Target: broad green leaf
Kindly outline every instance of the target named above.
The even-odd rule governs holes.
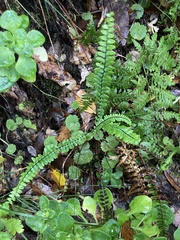
[[[139,19],[143,16],[144,12],[144,11],[143,7],[139,4],[133,4],[131,7],[131,9],[136,11],[136,15],[135,19]]]
[[[80,203],[78,199],[74,198],[71,198],[67,200],[66,203],[68,203],[68,207],[66,212],[70,215],[73,216],[80,216],[86,223],[87,221],[84,217],[82,213]]]
[[[11,240],[12,239],[12,235],[10,233],[4,232],[0,232],[0,239],[7,240]]]
[[[15,57],[13,52],[7,47],[0,47],[0,54],[1,52],[0,59],[0,68],[6,67],[10,67],[15,61]],[[1,76],[1,71],[0,74]]]
[[[152,209],[152,199],[150,197],[146,196],[138,196],[136,197],[131,201],[129,207],[130,207],[130,211],[127,216],[132,215],[139,213],[145,213],[143,214],[149,213]]]
[[[98,229],[106,233],[112,237],[112,239],[117,239],[118,236],[120,231],[120,227],[118,223],[113,219],[108,220],[102,227],[101,227]]]
[[[80,176],[81,172],[79,168],[75,166],[71,166],[68,168],[68,172],[69,178],[73,180],[77,180]]]
[[[77,216],[80,215],[78,216],[82,215],[82,213],[80,203],[78,199],[74,198],[71,198],[66,201],[69,205],[68,213],[73,216]]]
[[[23,79],[28,82],[34,82],[36,79],[36,70],[37,70],[36,66],[36,62],[31,58],[20,56],[19,57],[15,66],[16,71],[20,74]]]
[[[27,217],[26,216],[25,221],[27,225],[28,226],[34,231],[36,232],[43,233],[48,226],[48,221],[47,223],[46,219],[41,216],[36,216],[32,217]]]
[[[16,130],[18,126],[16,122],[12,119],[8,119],[6,122],[6,126],[8,129],[8,130],[12,131]]]
[[[21,26],[22,22],[21,16],[20,18],[15,11],[11,10],[7,10],[4,12],[3,13],[0,18],[0,26],[5,29],[10,30],[8,31],[14,32]]]
[[[80,165],[85,164],[91,162],[91,161],[93,158],[93,154],[91,150],[89,149],[83,152],[80,152],[79,154],[79,152],[74,154],[74,161],[75,163]]]
[[[17,29],[15,33],[14,32],[13,37],[17,40],[15,41],[21,40],[25,41],[26,35],[27,37],[27,32],[22,28],[18,28],[20,29]]]
[[[74,219],[68,214],[64,212],[62,214],[61,212],[55,220],[57,225],[56,228],[59,230],[57,231],[61,231],[69,233],[71,230],[74,224]]]
[[[28,44],[29,42],[32,46],[34,48],[38,47],[44,44],[45,40],[45,37],[41,34],[42,33],[36,30],[32,30],[28,32],[27,36]]]
[[[106,233],[102,231],[98,230],[94,230],[91,234],[93,240],[112,240],[112,238],[110,237],[111,236]]]
[[[49,209],[49,199],[45,196],[44,195],[40,197],[39,202],[40,209],[43,211]]]
[[[83,201],[82,208],[83,210],[88,212],[88,213],[92,214],[96,222],[97,222],[96,213],[96,211],[97,205],[95,200],[89,196],[86,196]]]
[[[57,145],[57,143],[56,136],[51,136],[47,137],[44,141],[44,146],[46,147],[50,145]]]

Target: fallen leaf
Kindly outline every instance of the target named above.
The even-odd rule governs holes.
[[[71,131],[65,126],[61,126],[61,127],[57,136],[56,139],[58,142],[62,142],[64,140],[68,139],[70,137],[71,133]]]
[[[64,174],[61,173],[55,169],[51,169],[50,174],[51,178],[57,185],[60,189],[64,187],[66,183],[66,178],[65,180]]]
[[[126,221],[122,227],[121,232],[121,237],[125,240],[133,240],[134,232],[130,225],[130,221],[127,221],[127,223]]]

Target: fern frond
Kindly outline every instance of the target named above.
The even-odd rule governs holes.
[[[103,119],[99,120],[96,124],[95,131],[102,129],[110,134],[115,136],[119,139],[128,143],[137,144],[139,143],[140,139],[139,135],[135,134],[130,126],[131,126],[131,120],[126,116],[119,114],[109,114],[111,115],[106,115]],[[129,127],[118,124],[121,122],[123,122],[127,124],[128,126]]]
[[[114,13],[108,13],[104,23],[100,31],[101,36],[99,38],[99,44],[97,53],[96,53],[94,61],[95,61],[94,78],[94,87],[95,89],[94,94],[97,105],[97,118],[101,119],[104,115],[106,111],[108,104],[110,89],[113,73],[115,69],[114,67],[115,61],[115,53],[113,50],[115,49],[116,41],[115,43],[114,24],[114,16],[113,18]]]
[[[168,235],[169,225],[173,222],[174,216],[173,212],[172,211],[169,207],[167,202],[162,200],[153,201],[153,205],[158,211],[157,217],[156,219],[156,223],[158,227],[160,232],[159,236],[162,237],[167,237]]]
[[[14,188],[13,189],[9,196],[7,200],[8,203],[12,204],[12,202],[16,200],[19,197],[23,190],[26,185],[37,175],[40,170],[44,168],[44,166],[50,163],[55,159],[57,158],[59,153],[65,153],[72,149],[76,146],[81,145],[88,139],[89,141],[90,136],[85,133],[81,131],[79,131],[70,138],[65,140],[57,145],[50,145],[46,146],[44,150],[43,155],[39,154],[36,158],[32,158],[32,162],[30,162],[26,169],[26,171],[21,174],[20,179],[18,185]]]
[[[106,125],[110,123],[119,122],[123,122],[127,124],[127,125],[131,125],[131,120],[126,116],[122,114],[108,114],[110,115],[105,115],[104,118],[100,119],[96,122],[96,129],[98,129],[98,130],[102,128],[103,128],[104,123]]]

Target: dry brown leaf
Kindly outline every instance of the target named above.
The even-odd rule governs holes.
[[[57,136],[56,139],[58,142],[63,142],[61,141],[65,140],[69,138],[71,133],[69,129],[65,126],[61,126],[61,127]]]
[[[130,221],[127,221],[127,223],[126,221],[122,227],[121,232],[121,237],[125,240],[133,240],[134,232],[130,225]]]
[[[63,66],[57,64],[54,58],[49,56],[48,59],[48,61],[44,62],[42,62],[37,59],[35,59],[38,65],[38,73],[48,79],[55,81],[60,87],[66,86],[66,88],[72,91],[73,90],[77,90],[79,87],[76,83],[75,79],[69,73],[63,69]]]
[[[92,54],[92,46],[91,48],[86,46],[85,46],[79,42],[75,40],[75,44],[73,54],[73,58],[72,56],[71,62],[77,65],[83,65],[90,64],[92,61],[91,52]]]

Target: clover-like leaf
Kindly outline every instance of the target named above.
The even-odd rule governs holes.
[[[80,126],[80,124],[77,116],[75,115],[71,115],[67,117],[65,121],[65,123],[67,127],[70,131],[75,131],[79,130]]]
[[[130,33],[131,37],[137,40],[143,40],[141,39],[145,38],[147,31],[146,27],[145,26],[140,24],[140,23],[137,22],[133,24],[130,29]]]

